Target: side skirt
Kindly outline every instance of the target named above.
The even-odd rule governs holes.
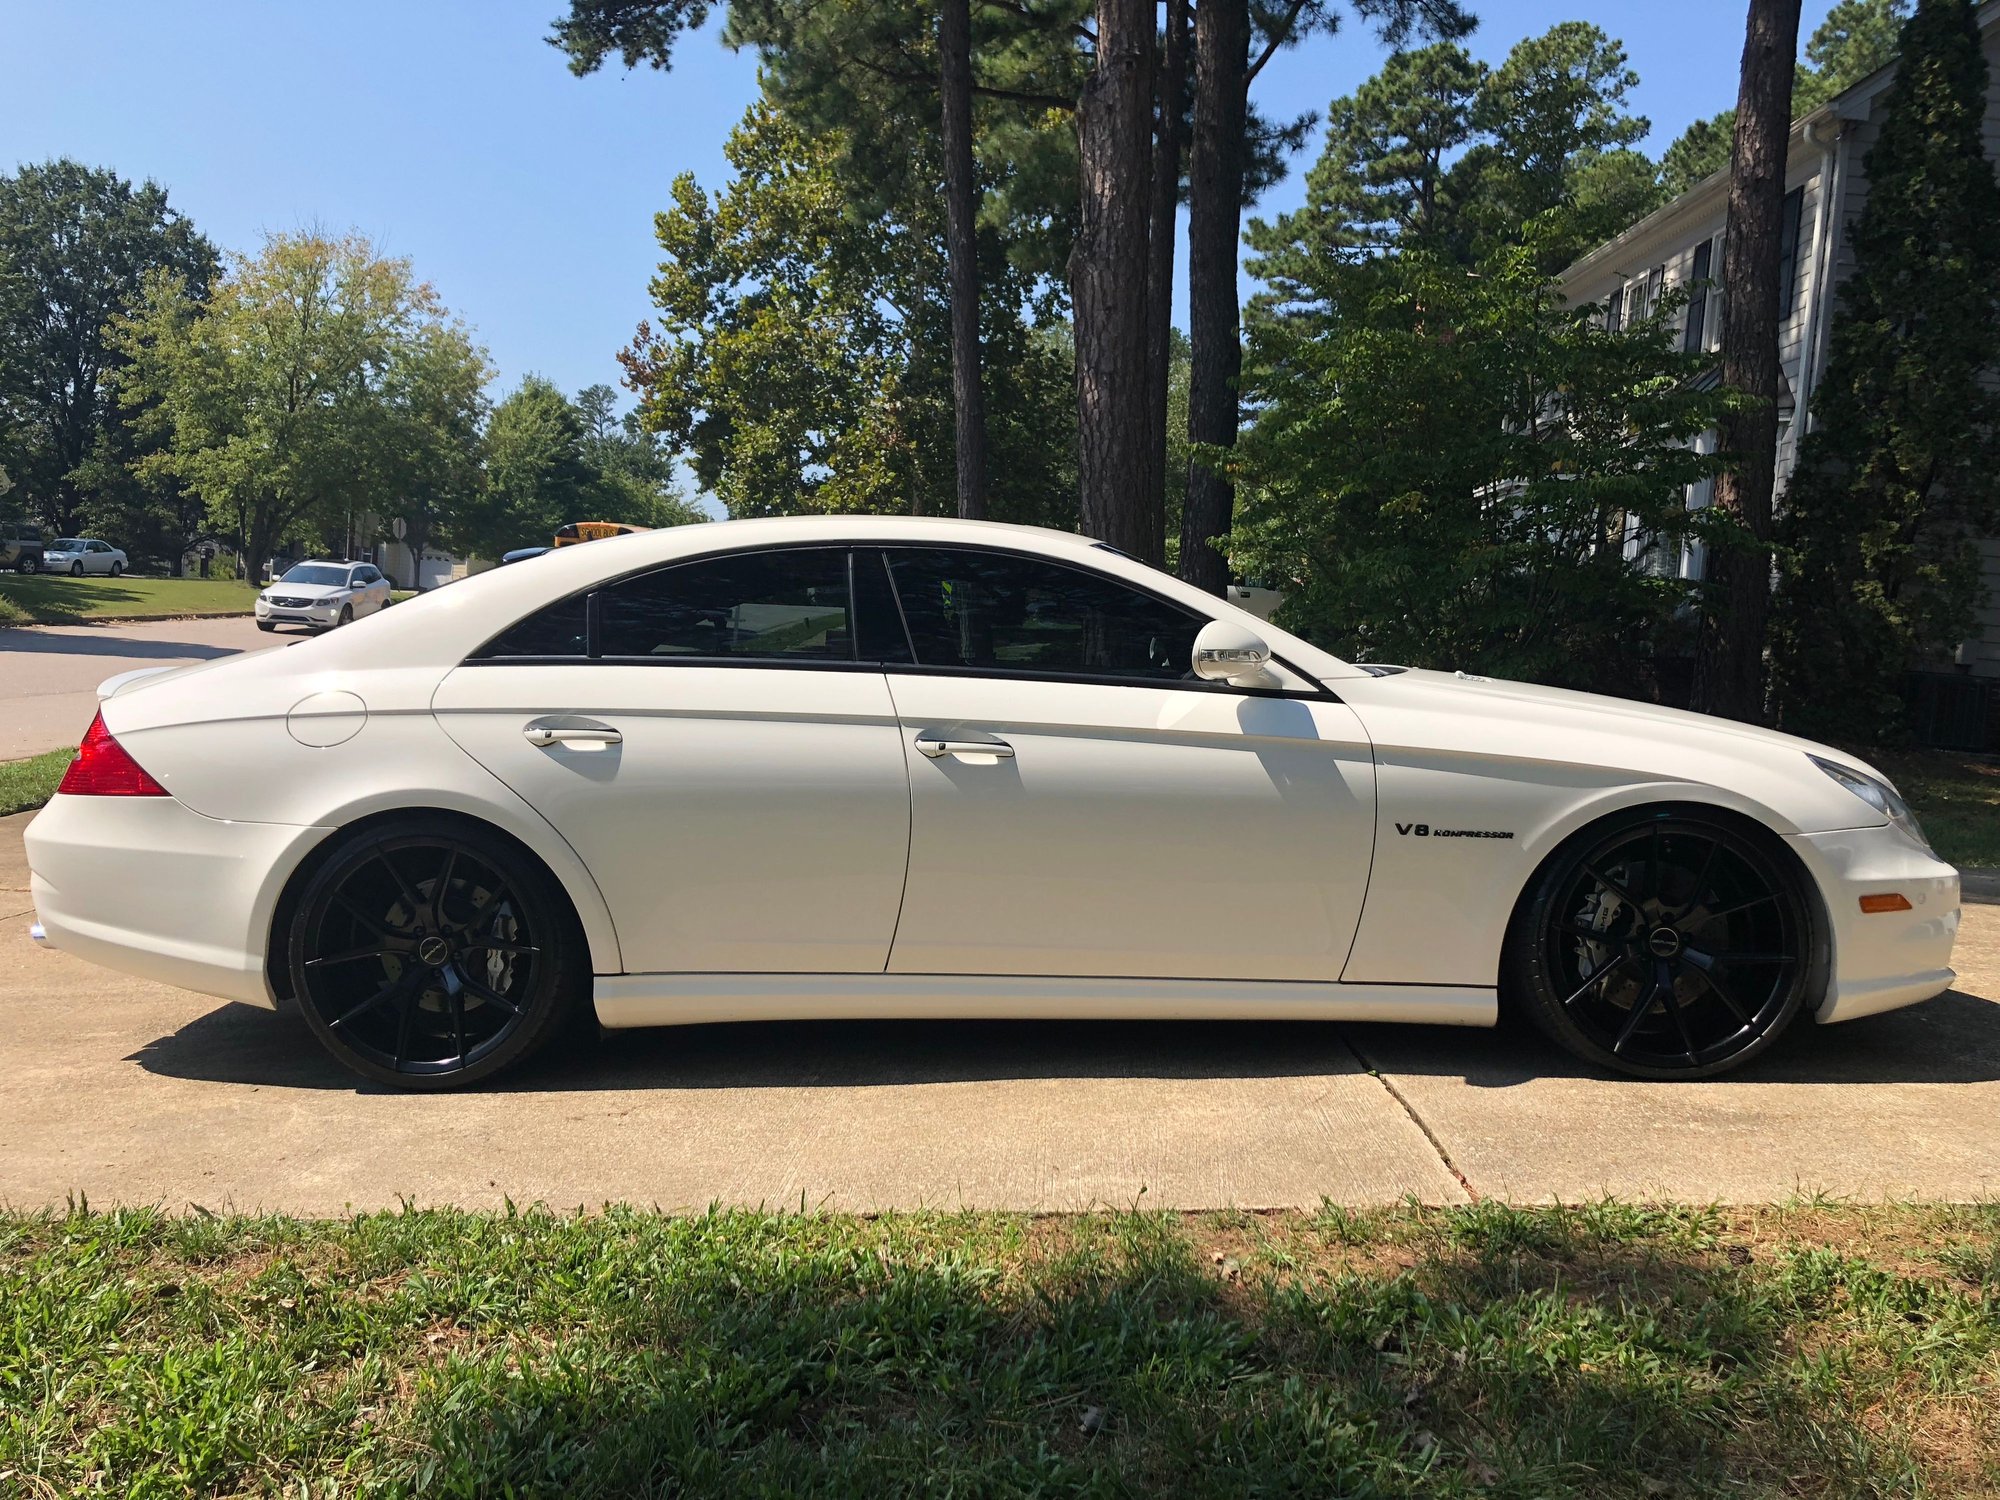
[[[1493,988],[1363,984],[1027,976],[664,973],[601,975],[593,980],[597,1018],[607,1029],[725,1022],[821,1019],[984,1019],[1279,1020],[1414,1023],[1490,1027],[1497,1023],[1497,996]]]

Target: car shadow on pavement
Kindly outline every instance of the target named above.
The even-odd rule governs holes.
[[[1802,1019],[1766,1055],[1726,1075],[1720,1082],[1838,1084],[1959,1084],[2000,1081],[2000,1004],[1954,990],[1921,1005],[1827,1027]],[[1508,1023],[1495,1032],[1448,1031],[1431,1027],[1359,1025],[1346,1028],[1349,1038],[1370,1067],[1388,1075],[1461,1076],[1472,1087],[1505,1088],[1547,1078],[1614,1079],[1612,1075],[1568,1055],[1524,1023]]]
[[[487,1085],[484,1091],[524,1093],[634,1089],[842,1088],[956,1082],[1317,1077],[1371,1068],[1392,1075],[1462,1076],[1473,1087],[1508,1087],[1546,1078],[1607,1078],[1520,1025],[1493,1031],[1431,1027],[1258,1022],[881,1021],[877,1020],[708,1025],[579,1035]],[[1802,1023],[1770,1056],[1728,1076],[1750,1083],[1964,1083],[2000,1080],[2000,1005],[1955,991],[1908,1010],[1825,1028]],[[353,1076],[324,1053],[299,1016],[232,1004],[219,1007],[133,1053],[127,1060],[165,1077],[266,1087],[388,1092]]]

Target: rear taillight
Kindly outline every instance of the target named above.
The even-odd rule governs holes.
[[[106,728],[100,714],[93,721],[82,741],[75,759],[67,769],[57,789],[58,794],[94,796],[168,796],[168,792],[130,756]]]

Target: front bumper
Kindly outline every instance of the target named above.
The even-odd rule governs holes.
[[[1927,1000],[1949,988],[1957,976],[1948,964],[1960,921],[1959,873],[1895,828],[1888,826],[1795,836],[1788,840],[1817,882],[1831,919],[1832,976],[1816,1017],[1821,1023],[1851,1020]],[[1862,895],[1900,894],[1911,903],[1908,911],[1866,914],[1859,908]]]
[[[342,601],[317,602],[304,606],[275,606],[260,595],[254,606],[256,618],[260,621],[272,623],[291,623],[315,626],[331,626],[336,622]]]
[[[206,818],[172,798],[86,797],[56,795],[30,824],[25,835],[32,898],[46,944],[104,966],[191,990],[270,1008],[276,1005],[265,970],[266,950],[281,880],[327,830]]]

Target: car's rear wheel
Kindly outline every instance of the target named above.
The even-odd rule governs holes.
[[[1562,849],[1539,874],[1516,918],[1508,958],[1510,986],[1531,1019],[1548,1035],[1588,1061],[1631,1075],[1664,1079],[1705,1078],[1741,1065],[1769,1048],[1795,1019],[1817,972],[1815,909],[1795,868],[1767,840],[1729,818],[1690,809],[1641,812],[1600,826]]]
[[[313,1031],[340,1062],[369,1078],[407,1088],[438,1090],[470,1085],[522,1060],[557,1033],[588,991],[583,941],[565,897],[545,870],[502,837],[452,819],[419,820],[397,828],[364,828],[347,835],[312,877],[298,904],[288,938],[293,992]]]
[[[122,563],[115,561],[111,565],[109,571],[109,576],[115,579],[119,577],[124,569]]]
[[[14,566],[16,572],[22,574],[30,574],[38,572],[41,566],[41,560],[37,557],[24,554],[17,559]]]

